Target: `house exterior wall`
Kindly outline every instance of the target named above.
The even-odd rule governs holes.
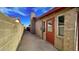
[[[70,50],[71,51],[76,49],[75,41],[76,43],[75,34],[75,23],[77,22],[75,22],[77,19],[77,14],[76,9],[72,9],[72,10],[66,12],[65,15],[65,24],[64,28],[65,26],[64,31],[64,49],[62,50]]]
[[[42,21],[41,20],[37,20],[35,24],[36,35],[38,35],[41,39],[42,37]]]
[[[55,43],[55,47],[60,50],[75,50],[75,45],[76,47],[75,42],[77,40],[73,38],[75,38],[75,22],[77,19],[77,15],[76,8],[75,8],[68,10],[63,10],[60,14],[60,11],[56,16],[55,14],[56,20],[55,18],[56,22],[55,21],[56,25],[55,27],[56,29],[56,35],[55,38],[56,36]],[[61,15],[64,15],[65,19],[64,32],[64,36],[58,36],[57,31],[58,33],[57,22],[57,17]],[[69,40],[70,41],[67,40],[68,38]],[[66,45],[67,43],[67,47]],[[67,37],[67,35],[68,35],[68,36]],[[69,37],[69,35],[70,35],[70,36]]]
[[[42,22],[45,22],[45,31],[43,33],[43,40],[46,40],[46,20],[44,18]]]
[[[32,21],[31,26],[31,31],[34,35],[35,33],[35,19],[32,19],[31,23]]]
[[[32,18],[36,17],[35,13],[33,12],[32,11],[30,19],[31,23],[30,26],[31,24],[30,29],[31,33],[34,33],[35,35],[35,19]]]
[[[63,13],[69,9],[67,8],[66,10],[63,11],[61,11],[57,13],[51,14],[49,16],[47,16],[41,19],[43,21],[46,23],[48,19],[51,19],[52,20],[52,18],[54,18],[55,17],[55,39],[54,42],[56,43],[54,45],[58,50],[62,50],[63,47],[62,46],[63,45],[63,40],[65,39],[63,37],[57,37],[57,34],[56,33],[58,32],[56,31],[57,28],[56,29],[57,25],[56,24],[57,21],[56,20],[57,15],[61,14],[61,13]],[[43,39],[46,40],[46,31],[43,33],[43,36],[44,38]],[[45,27],[46,27],[46,26]],[[46,28],[45,28],[46,29]]]
[[[55,30],[56,28],[55,33],[55,45],[54,46],[59,50],[66,50],[70,51],[71,50],[75,50],[76,49],[76,45],[75,32],[75,24],[77,19],[77,15],[76,8],[65,8],[65,9],[56,13],[51,14],[41,19],[42,20],[46,22],[46,20],[50,19],[54,17],[55,17]],[[64,15],[65,16],[65,20],[64,31],[64,36],[58,36],[57,33],[58,29],[57,28],[57,17],[60,15]],[[46,37],[46,33],[45,35],[46,32],[45,30],[43,38],[44,37]]]

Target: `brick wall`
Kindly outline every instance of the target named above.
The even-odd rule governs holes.
[[[23,31],[23,27],[20,23],[16,23],[13,19],[0,13],[0,50],[3,51],[12,51],[16,50],[17,47],[21,39],[21,38]]]

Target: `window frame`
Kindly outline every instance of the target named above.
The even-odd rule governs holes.
[[[48,21],[52,21],[53,20],[49,19],[47,21],[47,32],[52,32],[54,30],[49,31],[48,29],[49,29],[48,25]],[[52,27],[52,25],[50,26]],[[53,28],[51,28],[51,29],[52,29]]]
[[[59,17],[64,16],[64,22],[65,24],[65,17],[63,14],[59,15],[57,17],[57,36],[61,37],[64,36],[64,32],[63,35],[60,35],[59,32],[59,27],[64,27],[64,24],[63,25],[59,25]]]

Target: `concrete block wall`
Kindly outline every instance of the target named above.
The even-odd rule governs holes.
[[[0,13],[0,51],[15,51],[17,48],[22,36],[24,28],[23,27],[20,23],[16,23],[15,20],[14,20],[11,18]]]

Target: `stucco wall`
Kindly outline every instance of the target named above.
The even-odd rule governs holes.
[[[43,32],[43,40],[46,40],[46,20],[44,19],[41,21],[45,22],[45,32]]]
[[[64,28],[65,26],[64,31],[64,50],[75,50],[76,49],[75,46],[76,48],[75,43],[76,41],[75,36],[75,25],[77,18],[77,14],[76,9],[73,9],[71,10],[67,12],[66,11],[65,18],[65,24]]]
[[[69,10],[64,12],[65,13],[61,13],[57,15],[56,14],[56,18],[58,15],[64,15],[65,16],[65,20],[64,31],[64,36],[62,37],[63,36],[59,37],[60,36],[56,35],[55,43],[55,47],[59,49],[59,50],[72,51],[76,49],[76,45],[75,32],[75,22],[77,19],[77,15],[76,8],[72,9]],[[56,28],[57,30],[57,26],[56,24]],[[57,31],[56,29],[56,33],[57,35]],[[57,20],[57,18],[55,19]],[[57,21],[56,22],[57,25]]]
[[[54,17],[55,17],[55,42],[54,46],[59,50],[67,50],[65,51],[69,50],[67,51],[74,50],[76,49],[76,45],[75,32],[75,22],[77,19],[77,13],[76,8],[67,8],[59,12],[52,14],[41,19],[42,21],[43,19],[46,23],[46,20],[50,19]],[[64,15],[65,17],[65,21],[64,32],[64,36],[61,36],[61,37],[57,35],[57,29],[58,31],[57,26],[57,16],[59,16],[60,15]],[[44,38],[46,35],[47,34],[44,34]],[[45,33],[46,33],[46,32],[45,31]]]
[[[36,17],[36,14],[33,12],[31,12],[30,21],[30,26],[31,24],[30,29],[32,34],[33,32],[35,35],[35,19],[32,18]]]
[[[41,31],[42,26],[42,22],[43,21],[39,20],[37,22],[36,20],[35,26],[36,34],[40,37],[42,38],[42,29]]]
[[[0,51],[15,51],[16,50],[19,43],[20,42],[23,31],[23,27],[20,23],[16,23],[13,19],[12,21],[12,18],[6,16],[0,13]]]

